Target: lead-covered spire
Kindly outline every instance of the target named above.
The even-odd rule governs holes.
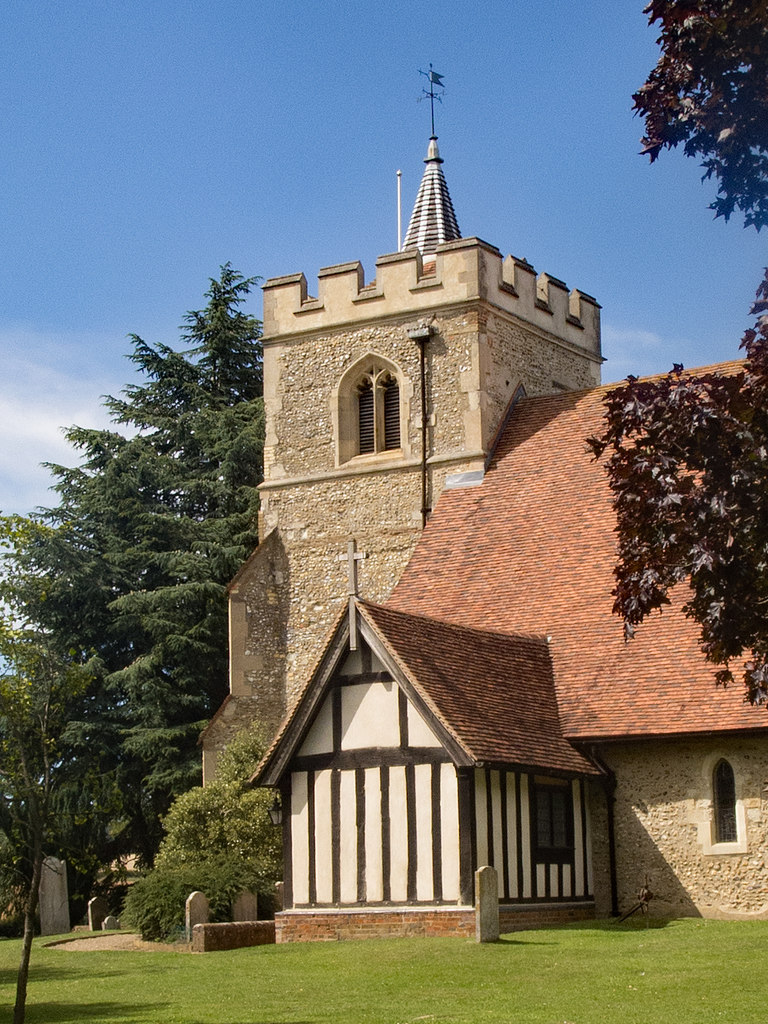
[[[434,255],[437,246],[441,244],[461,237],[452,202],[441,166],[443,162],[439,154],[436,135],[431,135],[426,165],[402,249],[418,249],[424,258]]]

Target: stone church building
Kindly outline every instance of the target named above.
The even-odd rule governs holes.
[[[301,273],[269,280],[264,287],[265,477],[261,490],[260,545],[232,583],[230,593],[230,695],[203,735],[204,777],[214,776],[217,753],[235,733],[258,720],[276,733],[255,782],[278,789],[283,811],[286,907],[277,920],[278,940],[393,934],[472,934],[474,870],[488,863],[497,870],[502,930],[628,910],[647,884],[657,915],[768,917],[768,714],[745,704],[740,688],[718,689],[697,645],[697,631],[675,606],[644,624],[629,644],[610,606],[615,548],[611,499],[603,468],[591,459],[584,438],[599,431],[606,388],[600,388],[600,307],[592,297],[475,237],[461,237],[435,138],[431,138],[423,177],[403,248],[377,260],[375,280],[366,283],[358,261],[321,269],[315,298]]]

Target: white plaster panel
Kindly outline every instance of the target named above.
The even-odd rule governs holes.
[[[570,897],[574,895],[572,883],[571,866],[570,864],[563,864],[563,890],[561,895],[565,897]]]
[[[332,698],[328,695],[322,704],[299,750],[299,756],[305,756],[333,752]]]
[[[375,673],[383,673],[387,672],[387,668],[379,658],[375,652],[371,649],[371,671]]]
[[[584,886],[584,858],[583,853],[584,845],[582,835],[582,805],[581,786],[579,780],[574,779],[572,783],[573,814],[574,820],[574,888],[572,894],[570,891],[564,895],[573,895],[580,896],[585,895]]]
[[[308,801],[307,772],[294,772],[291,777],[291,794],[290,803],[291,825],[291,854],[293,889],[293,902],[297,904],[306,904],[309,900],[309,866]]]
[[[383,901],[382,839],[381,826],[381,768],[367,768],[365,772],[365,861],[366,896],[367,903]]]
[[[432,815],[431,792],[432,765],[428,764],[415,765],[414,774],[416,821],[416,844],[417,852],[416,895],[418,900],[428,901],[434,899],[432,839],[433,826]]]
[[[340,776],[340,899],[342,903],[352,903],[357,901],[357,831],[355,771],[341,771]]]
[[[536,864],[536,875],[537,892],[540,897],[546,890],[546,870],[547,866],[544,864]]]
[[[409,701],[407,705],[408,739],[409,746],[414,747],[419,747],[440,748],[441,744],[434,733],[421,715]]]
[[[356,684],[342,687],[342,731],[341,746],[344,750],[377,747],[398,747],[400,742],[398,706],[398,688],[394,682],[378,682],[367,684]]]
[[[556,864],[549,865],[550,885],[550,892],[551,896],[556,897],[562,895],[559,890],[558,877],[558,865]]]
[[[362,653],[359,647],[354,651],[349,651],[343,661],[339,670],[340,674],[346,676],[360,675],[363,670]]]
[[[441,800],[441,850],[442,872],[442,894],[445,901],[458,900],[460,893],[459,828],[457,777],[455,767],[449,763],[445,763],[440,766]]]
[[[593,861],[592,838],[591,803],[588,799],[585,803],[586,847],[586,853],[587,857],[586,866],[586,890],[585,895],[590,895],[594,893],[593,880]]]
[[[347,677],[361,674],[363,670],[362,652],[359,647],[357,650],[348,652],[339,669],[340,674]],[[374,652],[371,650],[371,671],[378,673],[387,672],[386,668]]]
[[[493,861],[497,874],[498,895],[503,896],[504,875],[503,866],[503,840],[501,828],[502,823],[501,804],[501,795],[500,772],[495,770],[490,773],[490,795],[492,810],[493,834]]]
[[[489,861],[488,830],[487,825],[487,802],[488,798],[485,771],[477,769],[475,773],[475,817],[477,861],[478,868],[488,865]]]
[[[407,898],[408,860],[408,843],[406,793],[406,775],[404,766],[389,768],[390,851],[390,897],[393,902],[405,902]]]
[[[518,884],[517,857],[517,811],[515,793],[515,777],[513,773],[509,773],[507,777],[507,790],[506,794],[507,804],[507,844],[509,864],[510,897],[515,898],[519,897]]]
[[[317,902],[322,903],[331,903],[333,898],[332,875],[331,781],[331,770],[326,770],[316,773],[314,790],[315,800],[315,873]]]
[[[521,832],[523,874],[523,898],[530,898],[532,894],[531,843],[530,845],[530,810],[528,776],[523,774],[520,778],[520,798]]]

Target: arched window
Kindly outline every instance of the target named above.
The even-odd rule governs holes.
[[[725,843],[736,842],[738,838],[736,814],[736,805],[735,782],[733,770],[728,761],[721,759],[716,764],[713,775],[715,843]]]
[[[337,448],[337,464],[342,465],[354,457],[391,453],[399,457],[409,457],[410,451],[407,442],[407,432],[404,427],[408,417],[410,390],[407,380],[397,366],[384,357],[371,353],[360,359],[347,370],[340,382],[336,397],[335,427]]]
[[[358,413],[358,454],[365,454],[394,450],[400,448],[400,408],[399,387],[396,379],[387,369],[380,369],[374,366],[364,374],[357,387]]]

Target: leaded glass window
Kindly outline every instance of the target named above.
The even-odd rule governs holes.
[[[713,779],[715,840],[718,844],[738,841],[736,814],[735,780],[733,770],[728,761],[721,759],[714,768]]]
[[[545,782],[536,780],[533,788],[534,802],[533,835],[537,860],[560,861],[568,857],[573,848],[573,813],[571,787],[566,781],[560,784],[554,780]]]

